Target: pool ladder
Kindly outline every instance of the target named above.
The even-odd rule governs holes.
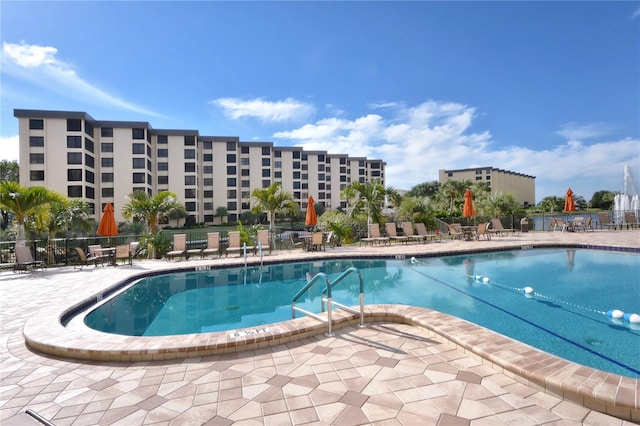
[[[327,336],[333,336],[332,327],[332,313],[333,305],[354,314],[359,314],[360,320],[358,327],[365,328],[364,319],[364,288],[362,276],[358,269],[353,266],[341,273],[332,283],[324,273],[318,273],[312,278],[308,279],[307,283],[292,299],[292,318],[295,318],[296,312],[300,312],[327,324],[329,330],[324,334]],[[332,288],[341,282],[350,274],[357,274],[359,281],[359,310],[342,304],[332,300]],[[296,302],[316,284],[323,281],[326,283],[326,287],[322,290],[321,303],[321,310],[325,313],[325,302],[326,304],[326,317],[306,310],[296,306]]]

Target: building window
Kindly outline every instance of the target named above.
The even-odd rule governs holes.
[[[212,174],[213,172],[213,166],[203,166],[203,174]]]
[[[294,161],[292,167],[293,165],[293,169],[298,169],[302,168],[300,166],[301,163],[298,161]]]
[[[191,199],[196,198],[196,189],[192,188],[187,188],[186,190],[185,188],[184,195],[185,199]]]
[[[274,151],[274,157],[277,158],[281,158],[282,156],[282,151],[278,150]]]
[[[44,120],[42,119],[29,119],[29,129],[32,130],[40,130],[44,129]]]
[[[68,186],[68,197],[73,198],[78,198],[82,197],[83,191],[83,187],[80,185],[70,185],[72,186]]]
[[[262,180],[262,188],[266,188],[270,186],[271,184],[271,180]]]
[[[43,147],[44,145],[44,137],[40,136],[30,136],[29,141],[30,148],[31,147]]]
[[[271,161],[270,163],[270,158],[263,158],[262,161],[262,166],[265,167],[270,167]]]
[[[282,168],[282,161],[274,161],[274,168],[278,169]]]
[[[145,167],[145,159],[143,158],[133,158],[132,161],[132,168],[135,169],[144,169]]]
[[[478,181],[482,180],[482,176],[477,176],[476,175],[475,180]]]
[[[184,159],[195,159],[196,157],[196,153],[195,149],[185,149],[184,152]]]
[[[91,140],[87,138],[85,138],[85,149],[90,152],[93,153],[94,153],[94,142]]]
[[[203,194],[205,195],[203,195],[205,199],[208,198],[212,198],[213,196],[213,191],[211,190],[205,190]]]
[[[227,154],[227,163],[236,163],[236,155],[234,154]]]
[[[67,172],[67,180],[70,181],[82,181],[82,174],[83,170],[81,169],[68,169]]]
[[[184,166],[184,172],[195,172],[196,170],[196,164],[194,163],[185,163]]]
[[[300,179],[301,175],[302,174],[298,171],[294,171],[293,174],[293,179]]]
[[[67,148],[82,148],[82,137],[80,136],[67,136]]]
[[[133,173],[132,179],[132,183],[145,183],[146,179],[146,174],[144,173]]]
[[[31,171],[30,172],[30,180],[33,181],[44,181],[44,171],[42,170],[33,170]]]
[[[233,201],[229,201],[227,204],[227,210],[232,211],[236,211],[237,209],[237,202]]]
[[[184,136],[184,146],[195,146],[195,136],[191,135],[188,135]]]
[[[236,175],[237,171],[236,166],[227,166],[227,175]]]
[[[491,176],[485,176],[486,181],[487,180],[490,180],[491,178]]]
[[[168,171],[168,162],[158,162],[157,165],[157,170],[160,171]]]
[[[145,154],[145,144],[143,143],[133,143],[132,146],[132,154]]]
[[[157,135],[157,143],[160,144],[167,144],[168,142],[168,135]]]
[[[451,172],[447,172],[447,176],[449,177],[453,177],[453,173]]]
[[[109,127],[105,127],[101,128],[101,137],[113,137],[113,128]]]
[[[476,171],[475,169],[475,174],[478,175],[482,175],[482,171],[481,169],[477,169]]]
[[[241,154],[249,154],[250,152],[249,147],[247,146],[242,146],[241,149]]]
[[[489,167],[487,170],[486,168],[485,174],[489,175],[490,173],[491,175],[491,170]]]
[[[211,141],[206,141],[202,142],[202,148],[205,150],[209,150],[213,149],[213,145]]]
[[[241,187],[244,188],[250,188],[250,181],[248,180],[242,180],[241,183]]]
[[[81,131],[82,129],[82,123],[80,119],[67,119],[67,131]]]
[[[196,185],[196,176],[190,175],[186,176],[184,178],[185,185]]]
[[[212,186],[213,184],[213,178],[204,178],[203,181],[203,185],[206,186]]]
[[[95,198],[95,190],[93,187],[85,186],[85,190],[86,198],[93,199]]]
[[[196,202],[186,202],[185,205],[185,209],[190,212],[198,211],[197,210],[197,206]]]
[[[226,145],[226,150],[229,151],[234,151],[236,150],[236,146],[235,142],[227,142]]]
[[[250,170],[248,169],[242,169],[241,172],[241,176],[246,177],[250,176]]]
[[[229,199],[233,199],[237,198],[237,190],[233,189],[235,190],[228,190],[227,193],[227,198]]]
[[[249,166],[250,164],[250,158],[241,158],[240,160],[240,164],[242,165]]]
[[[281,171],[278,171],[274,172],[274,177],[278,179],[281,179],[282,177],[282,173]]]
[[[94,157],[88,154],[85,154],[85,164],[90,167],[93,168],[94,168]]]
[[[107,152],[112,153],[113,151],[113,143],[101,143],[101,152],[105,153]]]
[[[271,151],[270,147],[262,147],[262,154],[263,156],[267,156],[270,155]]]
[[[167,158],[168,156],[168,149],[158,149],[157,152],[157,157],[160,158]]]
[[[262,177],[270,177],[271,175],[271,170],[269,169],[262,169]]]
[[[113,182],[114,178],[114,174],[112,173],[101,173],[101,182]]]
[[[101,193],[102,197],[105,197],[110,198],[114,197],[114,188],[101,188]]]
[[[67,164],[82,164],[82,153],[70,152],[68,153],[67,154]]]
[[[145,129],[143,128],[133,128],[132,131],[132,139],[145,139]]]
[[[157,180],[159,185],[164,185],[168,184],[168,176],[158,176],[158,178]]]
[[[325,170],[325,165],[323,164],[318,164],[318,171],[324,172]]]
[[[214,161],[213,160],[213,154],[209,153],[207,154],[203,154],[203,161],[208,162]]]
[[[85,122],[85,134],[86,134],[92,137],[94,136],[94,128],[92,124],[88,122]]]
[[[227,178],[227,187],[236,187],[237,183],[237,182],[236,178]]]

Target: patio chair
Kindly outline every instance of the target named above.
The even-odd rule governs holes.
[[[385,222],[385,228],[387,235],[391,241],[395,241],[405,243],[409,241],[409,237],[402,235],[397,235],[396,227],[395,223],[391,222],[387,222],[386,224]]]
[[[625,212],[624,217],[624,221],[627,227],[628,230],[630,226],[633,229],[640,227],[640,224],[637,219],[635,212]]]
[[[416,222],[415,225],[417,233],[417,236],[421,238],[423,241],[427,242],[430,240],[434,240],[439,236],[435,233],[429,233],[426,228],[425,224],[421,222]]]
[[[363,242],[366,244],[377,244],[381,243],[386,244],[390,242],[389,237],[383,236],[380,234],[379,223],[372,223],[368,225],[368,237],[359,239],[361,243]]]
[[[33,270],[39,268],[46,268],[46,262],[42,261],[38,261],[34,260],[33,255],[29,247],[25,246],[15,246],[15,255],[14,272],[23,271]]]
[[[581,230],[586,232],[588,230],[594,231],[593,227],[592,226],[592,219],[593,218],[589,217],[585,220],[578,223],[577,224],[574,220],[573,228],[576,232]]]
[[[76,247],[75,249],[78,255],[78,261],[74,265],[73,270],[78,266],[81,270],[85,266],[93,263],[96,268],[99,264],[104,265],[103,261],[105,257],[101,256],[93,256],[90,252],[88,256],[81,247]]]
[[[486,239],[486,240],[490,240],[491,238],[491,234],[488,230],[489,224],[487,223],[481,223],[477,225],[476,233],[476,237],[475,235],[476,240],[480,240],[480,237],[482,237]]]
[[[324,238],[324,234],[321,232],[314,232],[312,235],[311,241],[309,246],[309,250],[325,250]]]
[[[132,257],[130,249],[130,244],[119,244],[115,246],[115,254],[114,265],[117,265],[117,260],[122,260],[123,265],[126,261],[130,266],[132,263]]]
[[[199,247],[195,246],[186,250],[186,258],[188,259],[189,257],[199,255],[202,259],[202,252],[204,248],[202,243],[197,243],[201,246]]]
[[[303,247],[301,248],[306,249],[306,244],[305,239],[301,238],[300,239],[299,233],[295,232],[291,232],[289,235],[290,243],[292,248]]]
[[[422,238],[415,233],[413,227],[413,223],[411,222],[402,222],[402,226],[403,234],[407,238],[408,242],[419,242]]]
[[[459,223],[456,223],[448,225],[448,229],[449,235],[453,237],[453,239],[463,239],[464,237],[464,233]]]
[[[181,257],[186,258],[187,255],[186,250],[186,234],[173,234],[173,241],[172,250],[167,252],[166,254],[167,260],[175,257]]]
[[[242,257],[243,251],[243,247],[241,243],[240,231],[228,231],[228,245],[225,252],[225,256],[227,256],[231,253],[237,253]]]
[[[202,251],[201,256],[204,258],[212,254],[217,254],[220,258],[220,236],[219,232],[208,232],[207,235],[207,246]]]
[[[108,262],[110,258],[109,253],[104,251],[101,245],[97,244],[88,246],[89,255],[88,257],[95,262],[100,262],[103,266],[105,261]]]
[[[619,225],[613,222],[611,222],[609,214],[606,212],[602,212],[598,214],[598,218],[601,229],[605,228],[609,229],[613,228],[615,231]]]
[[[129,248],[131,260],[131,264],[133,261],[133,259],[137,258],[139,253],[140,246],[140,242],[139,241],[129,242]]]
[[[254,248],[254,254],[257,254],[259,244],[262,248],[263,255],[265,251],[265,250],[269,249],[269,253],[271,253],[271,249],[269,241],[269,230],[263,229],[265,230],[258,230],[257,233],[256,240],[256,244]]]

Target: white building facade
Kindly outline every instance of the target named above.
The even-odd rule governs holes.
[[[346,201],[340,198],[341,190],[352,182],[380,181],[384,186],[386,163],[382,160],[316,151],[306,151],[299,147],[279,147],[270,142],[244,142],[233,136],[200,136],[198,130],[155,129],[147,122],[111,121],[96,120],[85,112],[14,109],[14,116],[19,119],[20,181],[21,186],[44,186],[71,198],[77,198],[87,202],[98,221],[105,203],[110,202],[115,206],[116,221],[122,221],[121,208],[126,204],[127,196],[134,191],[144,191],[152,195],[167,190],[175,193],[184,205],[192,223],[215,223],[217,208],[226,207],[229,221],[235,221],[244,213],[250,211],[253,204],[251,193],[254,189],[266,187],[273,183],[280,183],[284,191],[291,192],[303,211],[309,196],[327,209],[346,208]]]

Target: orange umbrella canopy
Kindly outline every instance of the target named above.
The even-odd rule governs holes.
[[[309,196],[308,200],[308,204],[306,213],[305,224],[307,226],[313,226],[317,225],[317,217],[314,205],[314,201],[313,197]]]
[[[111,203],[109,201],[105,206],[103,210],[103,214],[96,233],[99,235],[110,237],[118,234],[117,226],[114,215],[114,209]]]
[[[465,200],[464,199],[463,213],[463,217],[474,217],[475,213],[473,205],[473,195],[471,190],[467,189],[464,196]]]
[[[576,211],[573,195],[571,188],[567,190],[565,202],[564,211]]]

